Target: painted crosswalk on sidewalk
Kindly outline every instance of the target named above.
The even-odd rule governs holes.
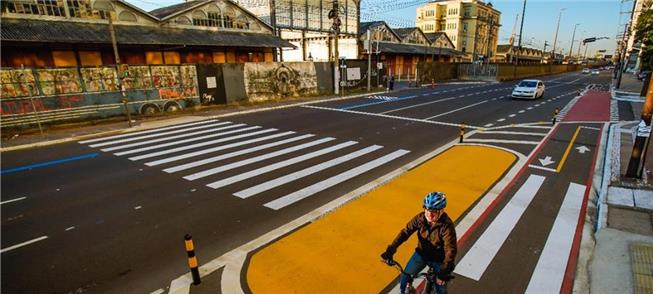
[[[372,95],[365,98],[372,99],[388,101],[395,100],[399,98],[397,97],[392,96],[378,95]]]
[[[283,186],[281,196],[262,205],[271,209],[278,210],[387,164],[409,153],[408,149],[388,150],[379,145],[365,145],[355,141],[344,141],[331,137],[321,137],[314,134],[302,134],[295,132],[212,119],[203,121],[176,125],[162,128],[81,141],[78,143],[152,167],[160,167],[163,172],[175,175],[186,181],[204,180],[203,185],[213,189],[218,189],[245,182],[247,187],[233,193],[235,197],[246,199]],[[353,167],[335,174],[333,169],[353,162]],[[272,172],[285,171],[277,175]]]

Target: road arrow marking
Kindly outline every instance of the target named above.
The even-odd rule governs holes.
[[[590,149],[585,146],[581,146],[574,148],[577,149],[579,153],[583,154],[588,151],[590,151]]]
[[[550,164],[556,162],[551,160],[552,158],[549,156],[547,156],[543,159],[538,159],[542,165],[542,166],[546,166]]]

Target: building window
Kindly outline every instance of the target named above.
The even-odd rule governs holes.
[[[208,26],[215,27],[222,27],[222,17],[220,12],[209,12],[207,13],[208,19]]]
[[[234,9],[230,7],[228,7],[225,11],[224,19],[226,28],[234,28],[234,27],[236,20],[236,15]]]
[[[65,16],[65,12],[63,0],[43,0],[27,2],[23,0],[4,0],[0,2],[1,6],[1,10],[8,13],[31,14],[39,15],[58,16]]]
[[[463,23],[463,32],[467,32],[468,28],[468,24],[467,23]]]
[[[471,9],[469,8],[465,8],[464,13],[464,17],[470,17],[471,13]]]
[[[91,6],[90,1],[76,0],[67,0],[68,10],[71,17],[83,18],[94,19],[107,19],[109,16],[109,10],[94,10]]]
[[[433,10],[427,10],[425,15],[427,16],[425,17],[431,17],[435,15],[435,11]]]
[[[452,8],[448,10],[448,14],[451,15],[457,15],[458,13],[458,8]]]

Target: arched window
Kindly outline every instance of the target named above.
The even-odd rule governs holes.
[[[184,16],[179,16],[175,21],[176,23],[186,25],[191,25],[192,23],[190,19],[188,17]]]
[[[136,15],[128,11],[124,11],[119,14],[118,18],[120,21],[133,22],[137,22],[137,18]]]
[[[221,10],[215,5],[209,5],[207,8],[207,12],[208,26],[215,27],[223,27],[222,16]]]
[[[235,10],[231,7],[227,7],[225,10],[224,15],[224,20],[226,29],[227,28],[234,28],[236,20],[236,15]]]
[[[249,21],[247,17],[243,15],[242,15],[238,17],[236,22],[235,27],[239,29],[249,29]]]
[[[195,10],[192,15],[193,19],[193,25],[200,26],[207,26],[208,24],[207,18],[205,13],[204,12],[200,10]]]

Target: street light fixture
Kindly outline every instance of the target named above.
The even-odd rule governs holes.
[[[576,24],[575,24],[572,36],[571,44],[569,52],[569,62],[571,62],[572,58],[573,46],[575,38],[575,33],[577,28],[580,24],[578,23]]]
[[[557,40],[557,39],[559,28],[561,17],[563,11],[567,9],[565,8],[561,8],[559,14],[556,30],[554,38],[554,41],[552,50],[554,57],[554,63],[556,59],[555,53]]]

